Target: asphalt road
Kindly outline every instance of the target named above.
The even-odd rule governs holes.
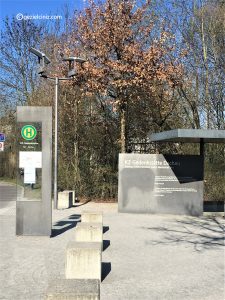
[[[17,186],[14,184],[12,184],[0,181],[0,208],[3,208],[8,207],[13,205],[13,201],[14,203],[16,201],[17,193]]]

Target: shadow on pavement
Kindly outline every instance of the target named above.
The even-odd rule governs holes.
[[[102,281],[101,279],[102,282],[108,275],[111,271],[111,263],[109,262],[102,262],[102,272],[101,277]]]
[[[141,227],[144,229],[148,230],[161,232],[163,236],[159,236],[159,240],[150,240],[146,241],[146,245],[171,244],[192,244],[197,252],[198,251],[209,250],[225,246],[224,241],[225,241],[224,232],[224,221],[221,221],[216,218],[186,218],[183,220],[177,220],[166,226],[152,227]]]
[[[110,245],[110,240],[103,240],[103,251],[107,249]]]
[[[86,202],[79,204],[75,204],[71,206],[73,207],[79,207],[84,205],[92,201],[93,200],[88,200]]]
[[[109,230],[109,226],[103,226],[103,234],[107,232]]]
[[[75,227],[78,222],[80,222],[81,215],[75,214],[72,215],[66,218],[56,222],[57,223],[53,224],[51,238],[54,237],[55,237]]]

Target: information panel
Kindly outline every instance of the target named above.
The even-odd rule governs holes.
[[[42,197],[42,185],[41,187],[42,179],[42,126],[41,122],[18,122],[17,141],[18,139],[18,174],[17,181],[18,185],[24,187],[24,193],[17,199],[21,201],[37,200],[41,201]]]
[[[119,161],[119,191],[118,195],[119,207],[119,211],[123,212],[156,213],[169,213],[176,214],[201,215],[203,210],[203,160],[201,156],[189,155],[191,156],[183,155],[139,154],[120,154]]]

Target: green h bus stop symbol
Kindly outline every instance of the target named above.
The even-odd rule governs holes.
[[[37,131],[35,127],[31,125],[27,125],[23,126],[23,127],[21,131],[21,134],[24,139],[29,141],[34,139],[36,137],[37,133]]]

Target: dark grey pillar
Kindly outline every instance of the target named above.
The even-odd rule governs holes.
[[[205,150],[205,146],[204,139],[200,138],[200,154],[203,158],[204,160]]]
[[[18,162],[18,184],[23,187],[24,193],[17,196],[16,211],[16,235],[38,235],[51,236],[52,219],[52,203],[51,199],[52,173],[52,107],[30,107],[22,106],[17,108],[17,122],[18,130],[17,134]],[[33,126],[37,132],[34,138],[30,139],[30,135],[29,130],[27,139],[22,132],[26,125]]]

